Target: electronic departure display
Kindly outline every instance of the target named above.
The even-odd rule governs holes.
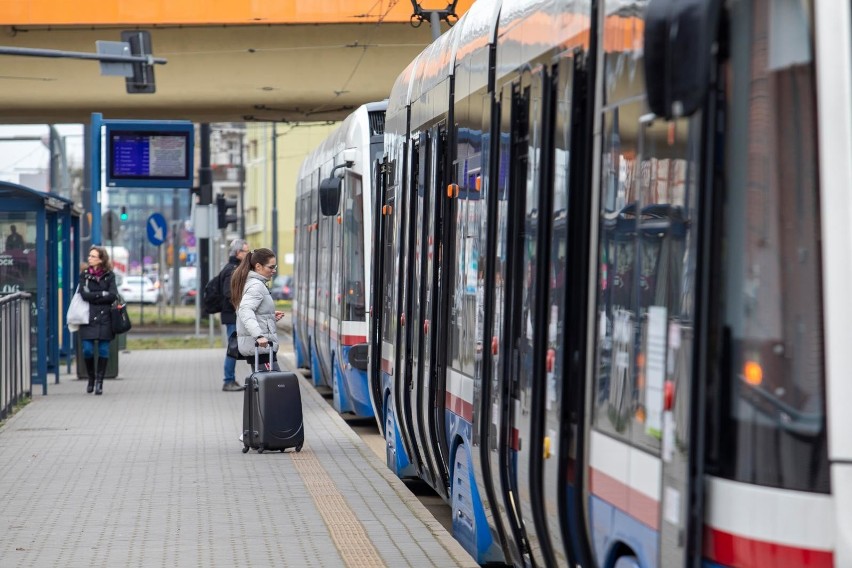
[[[193,178],[192,159],[193,138],[192,123],[172,125],[168,128],[155,130],[122,126],[107,126],[107,187],[191,187]]]

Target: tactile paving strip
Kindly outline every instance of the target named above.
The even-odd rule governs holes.
[[[321,464],[307,445],[301,452],[292,454],[294,467],[300,475],[329,531],[330,535],[347,567],[352,568],[369,568],[386,566],[358,519]]]

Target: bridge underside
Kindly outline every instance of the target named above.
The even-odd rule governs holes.
[[[398,74],[432,40],[428,24],[415,29],[407,23],[386,23],[378,24],[264,25],[223,26],[162,26],[150,29],[154,55],[168,60],[167,64],[155,66],[156,94],[126,94],[124,77],[101,76],[98,62],[59,58],[25,57],[0,55],[0,123],[47,123],[88,122],[92,112],[102,112],[105,118],[183,119],[201,122],[234,121],[282,121],[295,122],[340,120],[361,103],[386,99]],[[90,27],[78,27],[4,27],[0,33],[0,45],[94,53],[96,40],[120,41],[121,31],[132,27]]]

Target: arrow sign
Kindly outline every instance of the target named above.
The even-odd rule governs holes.
[[[148,217],[146,226],[148,239],[154,246],[160,246],[165,241],[167,233],[167,224],[165,219],[161,213],[153,213]]]

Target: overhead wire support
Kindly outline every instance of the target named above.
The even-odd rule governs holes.
[[[425,20],[429,20],[432,32],[433,41],[437,39],[441,35],[440,26],[441,19],[451,26],[458,20],[458,16],[456,12],[456,8],[458,0],[454,0],[442,9],[423,9],[418,0],[411,0],[412,5],[414,12],[411,17],[410,24],[415,28],[420,27]]]

